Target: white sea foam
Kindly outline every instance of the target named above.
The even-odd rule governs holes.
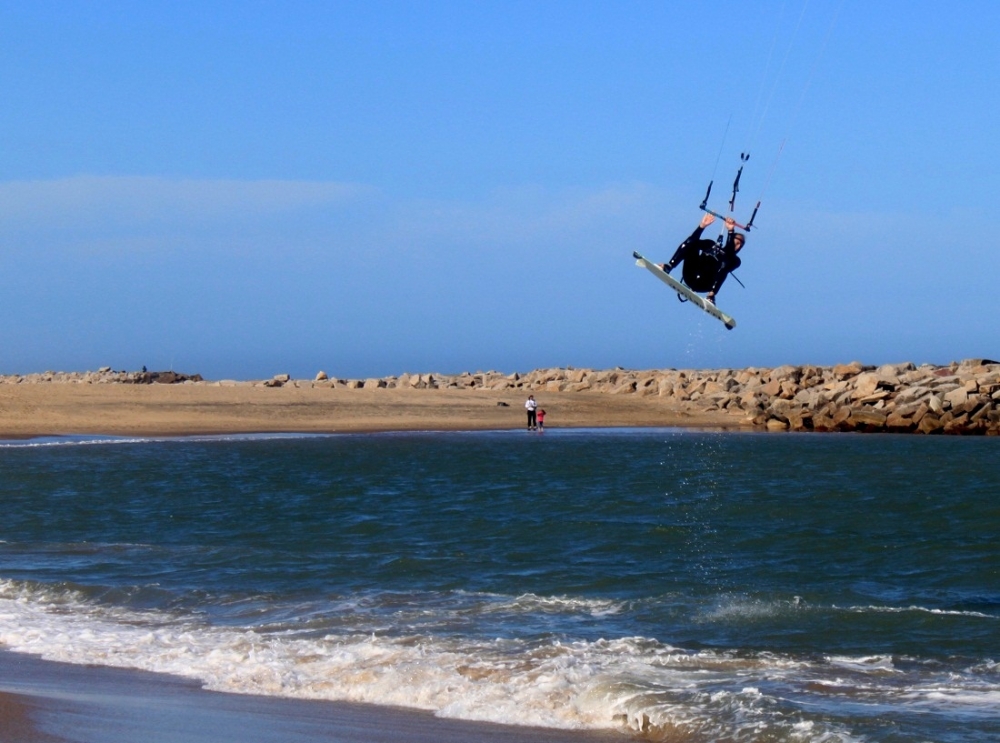
[[[943,616],[948,616],[993,619],[1000,619],[1000,616],[977,611],[965,610],[952,610],[924,607],[917,605],[912,605],[904,607],[870,605],[868,606],[856,606],[848,607],[844,610],[856,613],[887,613],[891,614],[922,613]]]
[[[930,688],[928,689],[917,689],[910,693],[909,697],[914,705],[923,708],[932,709],[949,708],[952,714],[959,714],[964,717],[971,718],[980,717],[986,719],[994,719],[1000,703],[1000,690],[994,689],[982,689]]]
[[[540,596],[533,594],[524,594],[510,600],[500,600],[488,604],[488,610],[494,612],[557,613],[569,612],[597,617],[618,614],[627,607],[627,602],[607,599],[590,599],[574,597]]]
[[[344,628],[323,636],[304,634],[288,622],[271,632],[252,627],[229,628],[210,625],[196,615],[132,610],[97,605],[73,590],[0,579],[0,646],[53,660],[133,668],[194,678],[208,688],[223,691],[404,706],[429,710],[446,717],[572,729],[625,727],[659,739],[681,734],[697,738],[754,740],[763,730],[776,739],[832,743],[856,740],[834,723],[781,707],[786,694],[801,697],[814,682],[832,690],[857,687],[878,704],[916,706],[933,711],[936,704],[982,710],[998,703],[1000,689],[980,677],[975,684],[943,675],[935,680],[905,677],[887,656],[858,657],[838,656],[812,660],[778,655],[707,651],[690,652],[647,638],[623,638],[588,641],[493,639],[417,634],[391,637]],[[506,598],[507,610],[556,610],[564,601],[529,595]],[[567,600],[575,611],[615,611],[614,602]]]
[[[856,657],[829,655],[828,660],[831,665],[850,670],[869,673],[874,671],[883,672],[894,672],[895,670],[892,656],[886,655],[860,656]]]
[[[805,606],[798,597],[788,600],[765,600],[741,597],[730,597],[719,602],[701,615],[704,621],[717,621],[728,622],[738,619],[752,621],[768,619],[795,611],[806,610]]]
[[[0,449],[55,447],[100,446],[173,442],[222,442],[245,441],[265,441],[281,439],[319,438],[336,436],[342,434],[310,433],[297,433],[275,432],[273,433],[249,433],[179,436],[137,436],[77,435],[49,436],[26,439],[0,439]]]
[[[794,597],[790,600],[777,599],[771,600],[736,596],[723,599],[702,614],[702,620],[727,622],[737,619],[752,621],[771,618],[792,612],[832,610],[860,614],[899,614],[920,613],[933,615],[980,619],[1000,620],[1000,615],[971,610],[943,609],[915,605],[901,606],[867,605],[845,606],[812,604],[802,601],[800,597]]]

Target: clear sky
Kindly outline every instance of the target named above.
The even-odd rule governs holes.
[[[836,0],[641,2],[551,1],[381,2],[0,2],[0,373],[142,367],[222,377],[312,376],[321,369],[340,377],[549,367],[707,368],[839,363],[946,362],[971,357],[1000,357],[1000,264],[994,215],[1000,198],[1000,3]],[[630,258],[633,250],[663,261],[696,224],[706,184],[715,177],[713,206],[722,211],[743,149],[751,150],[736,211],[745,220],[760,194],[764,199],[739,270],[719,295],[719,305],[739,321],[733,332],[678,299]]]

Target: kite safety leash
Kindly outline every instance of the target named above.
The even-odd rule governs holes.
[[[741,164],[736,174],[732,188],[731,198],[729,202],[730,212],[734,211],[736,198],[739,191],[739,185],[745,163],[750,159],[750,154],[742,152],[740,154]]]

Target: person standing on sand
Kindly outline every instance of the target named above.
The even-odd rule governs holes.
[[[544,409],[538,409],[537,414],[537,427],[539,431],[544,430],[544,419],[546,414]]]
[[[537,403],[532,395],[529,396],[525,404],[525,408],[527,412],[527,430],[537,430],[537,422],[536,415]]]

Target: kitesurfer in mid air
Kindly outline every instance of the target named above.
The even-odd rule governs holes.
[[[705,299],[714,304],[715,298],[728,274],[741,265],[741,260],[737,254],[745,244],[745,236],[735,231],[735,221],[731,218],[725,218],[728,235],[724,245],[709,239],[702,238],[703,230],[715,221],[713,214],[704,214],[699,225],[693,232],[677,249],[668,263],[659,265],[667,274],[680,263],[684,263],[682,271],[684,283],[695,292],[707,292]]]

